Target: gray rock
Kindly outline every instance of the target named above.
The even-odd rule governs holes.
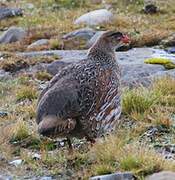
[[[40,180],[50,180],[54,179],[50,176],[44,176],[40,178],[38,179]]]
[[[10,17],[17,16],[22,16],[23,14],[21,9],[17,8],[12,8],[4,7],[0,7],[0,20]]]
[[[22,164],[22,159],[18,159],[14,160],[8,163],[11,165],[13,165],[17,167]]]
[[[0,37],[0,43],[9,43],[19,41],[23,39],[26,35],[26,32],[23,28],[19,27],[10,27],[8,30],[3,33]]]
[[[149,4],[145,5],[144,10],[145,13],[148,14],[154,14],[158,12],[158,10],[157,6],[151,3],[152,4]]]
[[[120,173],[115,173],[111,174],[98,176],[92,177],[91,176],[90,180],[134,180],[135,179],[133,173],[127,172],[122,173],[118,172]]]
[[[110,23],[113,19],[113,14],[109,11],[106,9],[98,9],[100,10],[95,10],[85,14],[81,16],[77,19],[76,19],[74,23],[77,24],[85,24],[91,26],[93,26],[105,23]]]
[[[48,39],[42,39],[38,40],[33,43],[26,48],[33,48],[37,46],[46,45],[50,42],[49,41]]]
[[[6,175],[0,175],[0,180],[12,180],[14,179],[10,176]]]
[[[155,57],[155,55],[159,55],[158,52],[160,51],[150,48],[137,48],[124,52],[117,52],[116,56],[122,70],[122,82],[123,86],[137,86],[141,84],[145,86],[148,86],[152,82],[154,78],[160,77],[166,75],[168,75],[175,78],[175,69],[171,70],[166,70],[163,66],[159,65],[146,64],[145,65],[144,60],[151,57]],[[55,61],[49,64],[44,66],[44,67],[50,74],[55,75],[60,70],[71,63],[75,63],[86,57],[86,55],[87,51],[77,51],[79,50],[71,51],[67,51],[57,50],[55,51],[43,51],[37,52],[21,53],[21,55],[25,56],[34,57],[32,56],[51,55],[57,55],[62,58],[61,60],[57,61]],[[167,57],[174,59],[174,55],[168,54],[167,52]],[[165,57],[166,53],[165,51],[164,54],[160,54],[164,57]],[[162,53],[162,51],[159,52]]]
[[[77,38],[82,38],[88,40],[92,38],[96,32],[97,31],[92,30],[94,29],[88,28],[81,28],[83,29],[79,29],[69,33],[63,36],[64,39],[74,38],[79,37]]]
[[[0,111],[0,117],[3,117],[1,118],[8,116],[8,113],[4,111]]]
[[[165,171],[161,171],[163,172],[156,173],[146,178],[146,180],[175,180],[175,172]]]
[[[97,40],[105,31],[98,31],[98,33],[97,31],[93,37],[92,35],[92,37],[87,43],[87,47],[90,48]]]
[[[25,8],[31,10],[33,10],[35,8],[34,4],[30,3],[25,3]]]
[[[7,80],[11,78],[11,76],[9,72],[5,72],[5,71],[0,69],[0,81],[3,80]]]
[[[40,160],[41,159],[41,155],[37,153],[35,153],[32,155],[32,159],[36,160]]]

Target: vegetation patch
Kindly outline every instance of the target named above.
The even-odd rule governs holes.
[[[148,64],[158,64],[162,65],[167,69],[174,69],[175,67],[175,62],[174,64],[171,60],[163,58],[149,58],[150,59],[146,59],[144,62]]]
[[[45,71],[40,71],[36,73],[35,77],[39,80],[43,81],[47,81],[51,80],[52,77],[53,76]]]

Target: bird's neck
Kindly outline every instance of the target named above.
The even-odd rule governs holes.
[[[88,54],[88,58],[93,59],[93,60],[103,64],[111,64],[116,63],[115,57],[115,53],[113,49],[111,47],[104,43],[100,41],[99,41],[96,43],[89,49]]]

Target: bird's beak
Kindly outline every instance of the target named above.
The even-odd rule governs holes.
[[[123,37],[121,39],[122,42],[126,44],[130,42],[130,38],[126,35],[123,35]]]

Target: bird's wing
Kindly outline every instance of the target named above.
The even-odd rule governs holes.
[[[70,70],[69,72],[70,67],[71,69],[73,65],[68,65],[68,66],[59,71],[50,81],[47,86],[40,94],[39,98],[38,99],[38,103],[39,103],[41,99],[48,90],[58,81],[60,80],[58,79],[60,79],[64,76],[68,74],[69,74]]]
[[[79,113],[80,109],[79,96],[78,91],[79,87],[78,83],[74,80],[70,80],[70,77],[65,76],[67,77],[65,79],[65,77],[58,80],[53,84],[48,89],[43,95],[38,103],[37,113],[37,117],[36,119],[37,123],[40,123],[42,121],[43,117],[50,115],[51,116],[56,116],[64,120],[65,119],[77,117]]]

